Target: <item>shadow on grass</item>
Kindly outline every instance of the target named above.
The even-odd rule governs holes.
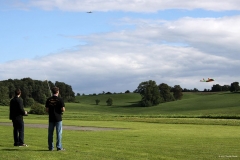
[[[5,149],[0,149],[3,151],[19,151],[19,148],[3,148]]]
[[[45,151],[48,152],[52,152],[46,149],[44,150],[43,149],[37,150],[28,150],[30,149],[25,150],[19,149],[24,147],[20,147],[18,148],[5,148],[0,150],[3,151],[22,151],[20,152],[25,151],[36,151],[45,152]],[[26,147],[25,146],[25,148],[26,148]]]
[[[115,106],[113,102],[113,106],[111,107],[118,108],[138,108],[136,107],[141,108],[143,107],[141,105],[140,107],[140,102],[126,102],[129,104],[125,105],[119,105]]]
[[[221,93],[224,94],[240,94],[240,92],[228,92],[226,93]]]
[[[128,101],[129,105],[123,106],[121,107],[143,107],[141,106],[140,106],[140,102],[129,102]]]

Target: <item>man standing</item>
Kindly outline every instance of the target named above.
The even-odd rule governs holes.
[[[62,141],[61,143],[62,137],[62,115],[65,110],[65,105],[62,99],[58,97],[59,93],[59,89],[58,87],[54,87],[53,86],[52,91],[53,96],[47,99],[46,104],[46,111],[48,112],[49,116],[48,136],[48,147],[49,151],[53,151],[54,150],[53,137],[54,129],[56,126],[56,132],[57,138],[56,145],[57,151],[62,151],[66,150],[62,147]]]
[[[11,99],[10,104],[10,112],[9,117],[11,121],[12,119],[13,127],[13,132],[14,142],[14,146],[24,147],[28,147],[27,146],[24,142],[24,125],[23,116],[26,115],[27,115],[27,110],[26,112],[23,108],[23,103],[21,99],[20,100],[21,91],[20,89],[16,89],[15,92],[15,97]]]

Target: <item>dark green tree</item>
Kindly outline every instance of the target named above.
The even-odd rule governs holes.
[[[100,102],[100,101],[101,100],[97,99],[95,101],[97,106]]]
[[[218,84],[214,85],[213,84],[211,91],[216,92],[222,91],[222,86]]]
[[[192,91],[194,92],[198,92],[199,90],[196,88],[195,87]]]
[[[70,101],[74,101],[75,95],[76,94],[72,91],[72,87],[71,86],[64,83],[65,82],[60,82],[56,81],[55,86],[58,87],[59,87],[60,92],[60,96],[64,99],[62,100],[69,102],[69,100],[70,98]]]
[[[132,93],[128,90],[126,91],[124,92],[126,93]]]
[[[236,92],[240,90],[239,83],[240,82],[233,82],[232,84],[231,82],[230,91],[232,92]]]
[[[8,106],[10,101],[9,96],[9,90],[7,86],[3,85],[3,83],[0,83],[0,105],[4,106]]]
[[[179,85],[175,85],[173,88],[173,95],[176,101],[177,100],[181,100],[183,95],[181,86]]]
[[[14,97],[16,88],[15,87],[13,83],[9,82],[8,84],[9,92],[9,98],[13,98]]]
[[[8,89],[8,91],[3,90],[5,89],[0,90],[0,92],[3,92],[7,94],[8,95],[8,99],[6,103],[7,104],[10,98],[12,98],[14,96],[14,92],[16,88],[20,88],[22,92],[21,96],[23,100],[24,105],[27,106],[28,101],[27,99],[31,98],[35,99],[33,100],[42,104],[45,104],[46,98],[51,96],[51,92],[50,90],[55,84],[50,81],[47,81],[33,80],[30,78],[24,78],[19,80],[17,79],[10,79],[2,81],[0,81],[0,86],[6,86]],[[75,100],[75,95],[73,91],[71,86],[66,84],[62,82],[56,82],[60,87],[60,96],[64,96],[62,97],[65,101],[70,102],[74,102]],[[0,97],[0,101],[2,99],[4,99],[4,97]]]
[[[141,105],[145,107],[154,106],[159,104],[163,102],[163,100],[161,96],[160,97],[160,93],[157,85],[155,81],[149,80],[150,81],[141,82],[138,87],[136,91],[138,94],[139,92],[142,98],[141,101]]]
[[[228,85],[223,85],[222,87],[222,91],[230,91],[230,86]]]
[[[161,83],[158,87],[160,92],[160,96],[163,98],[164,102],[167,102],[174,101],[174,98],[171,92],[170,93],[171,87],[164,83]]]
[[[112,106],[113,102],[113,100],[110,96],[110,98],[108,98],[106,102],[108,106]]]

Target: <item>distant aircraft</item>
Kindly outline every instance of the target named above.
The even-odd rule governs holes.
[[[203,80],[200,80],[200,82],[211,82],[215,80],[211,78],[208,78],[206,81],[203,77]]]
[[[93,13],[90,11],[88,12],[86,13]]]

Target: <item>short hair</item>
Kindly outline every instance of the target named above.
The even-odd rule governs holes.
[[[51,90],[53,94],[56,94],[59,90],[59,88],[57,87],[53,87]]]
[[[21,90],[18,88],[15,90],[15,94],[16,96],[21,94]]]

